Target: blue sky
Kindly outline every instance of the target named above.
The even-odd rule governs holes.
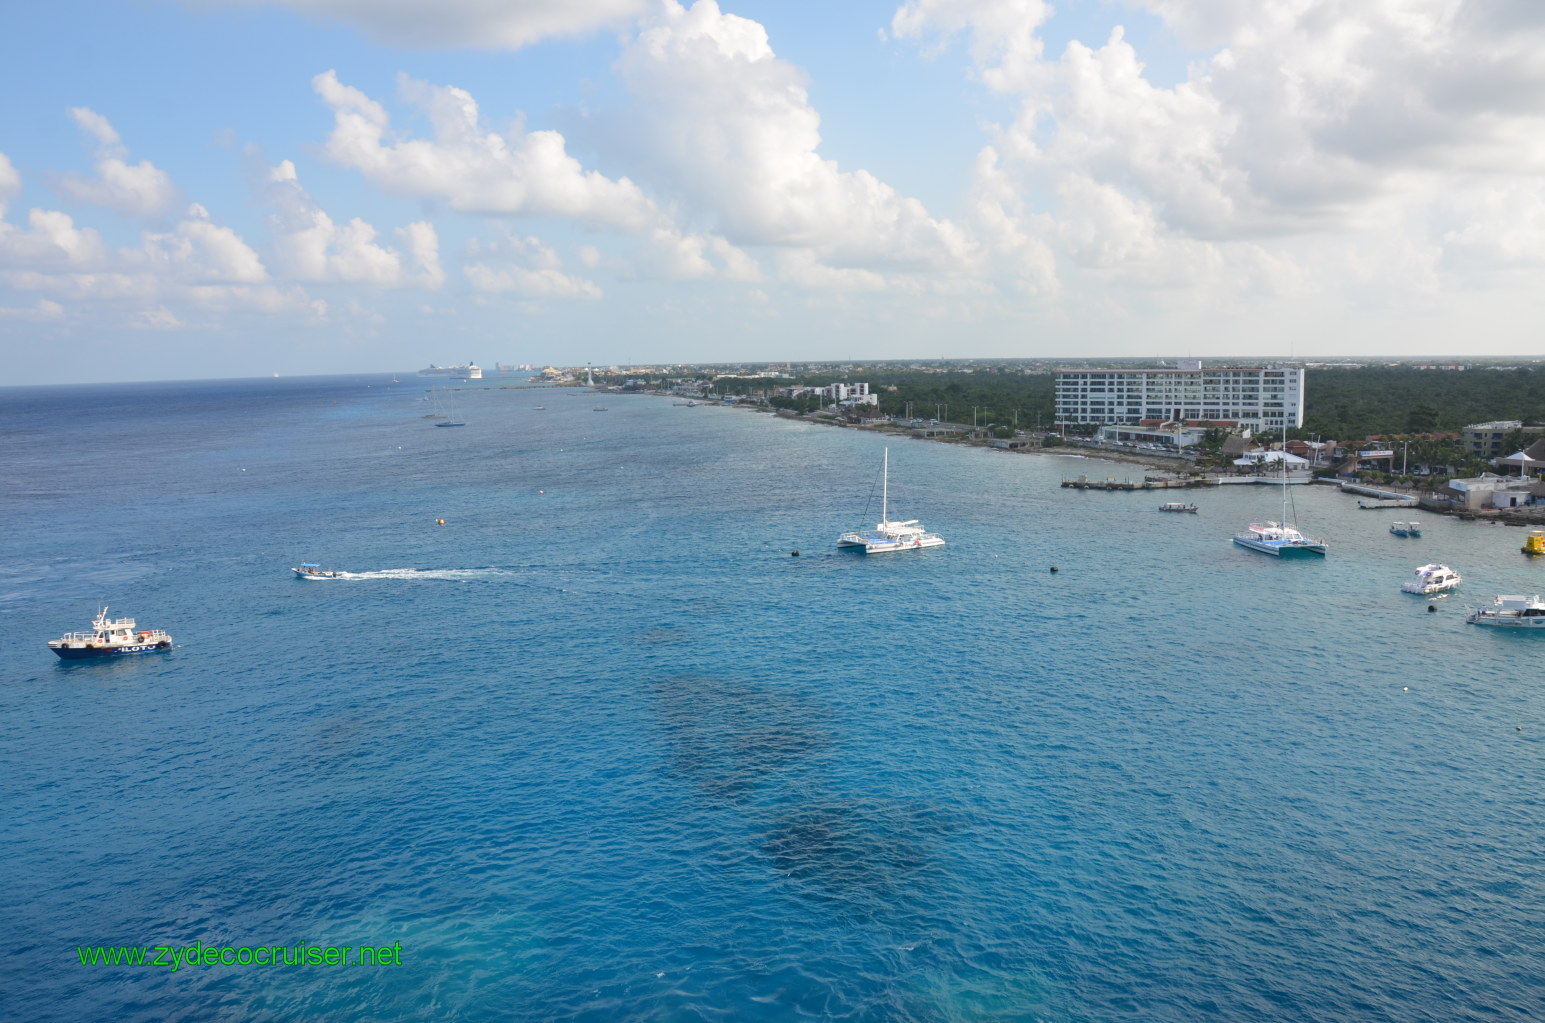
[[[6,8],[0,43],[0,349],[8,383],[383,371],[463,360],[549,363],[992,357],[1540,354],[1545,224],[1545,7],[1519,0],[893,0],[877,3],[480,0],[60,0]]]

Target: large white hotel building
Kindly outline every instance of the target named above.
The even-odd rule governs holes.
[[[1174,368],[1138,369],[1087,369],[1059,371],[1056,377],[1056,420],[1061,424],[1136,425],[1142,423],[1237,423],[1253,431],[1281,431],[1286,427],[1302,427],[1304,400],[1304,369],[1287,366],[1203,368],[1200,361],[1182,361]]]

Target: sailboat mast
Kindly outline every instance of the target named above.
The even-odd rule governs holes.
[[[882,523],[888,522],[888,448],[885,447],[882,464]]]

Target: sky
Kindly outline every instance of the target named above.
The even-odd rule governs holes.
[[[1545,356],[1545,4],[1529,0],[564,0],[53,0],[0,8],[0,384],[385,372],[463,361],[574,365],[964,358]]]

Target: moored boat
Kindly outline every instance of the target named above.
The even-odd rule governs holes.
[[[905,550],[914,550],[945,545],[945,540],[937,534],[928,532],[918,520],[894,521],[888,519],[888,449],[885,449],[882,465],[882,517],[873,529],[859,529],[842,534],[837,541],[837,547],[862,549],[865,554]]]
[[[1457,587],[1462,581],[1460,575],[1446,565],[1434,563],[1421,566],[1416,569],[1413,578],[1400,586],[1403,592],[1422,595],[1429,595],[1446,591]]]
[[[1545,630],[1545,601],[1541,601],[1539,595],[1528,596],[1520,595],[1497,595],[1491,605],[1478,608],[1466,619],[1469,623],[1496,627],[1534,629]]]
[[[108,607],[104,605],[93,622],[93,631],[68,633],[57,640],[48,641],[48,646],[62,659],[78,659],[164,651],[173,648],[172,638],[162,629],[137,630],[134,618],[107,619]]]
[[[1300,553],[1325,555],[1327,548],[1325,542],[1305,537],[1294,527],[1273,521],[1261,523],[1250,523],[1247,533],[1232,537],[1235,543],[1248,548],[1276,556]]]
[[[318,563],[305,563],[292,569],[298,578],[310,580],[321,580],[342,578],[342,573],[335,570],[323,570]]]
[[[1296,508],[1293,513],[1293,525],[1288,524],[1291,497],[1284,470],[1280,478],[1281,488],[1281,521],[1269,521],[1249,524],[1245,533],[1233,536],[1233,543],[1249,549],[1279,557],[1286,555],[1311,554],[1323,556],[1327,553],[1327,546],[1324,541],[1305,537],[1296,527]]]

